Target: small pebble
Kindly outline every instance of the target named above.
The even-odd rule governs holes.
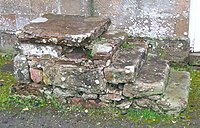
[[[128,113],[126,111],[122,111],[121,114],[122,115],[126,115]]]
[[[86,108],[85,113],[88,113],[88,110]]]
[[[30,109],[28,108],[25,108],[21,110],[25,111],[28,111]]]
[[[185,116],[180,116],[181,119],[185,119]]]

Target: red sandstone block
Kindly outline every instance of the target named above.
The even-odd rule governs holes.
[[[30,71],[31,79],[34,81],[32,82],[39,83],[42,81],[42,70],[31,68],[30,67]]]

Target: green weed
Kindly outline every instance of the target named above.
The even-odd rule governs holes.
[[[131,108],[128,109],[128,114],[125,116],[134,122],[148,123],[149,124],[153,123],[162,122],[164,119],[165,123],[167,120],[168,122],[172,120],[172,116],[171,116],[164,114],[159,114],[149,109],[144,109],[142,110]]]
[[[92,51],[93,50],[88,50],[87,53],[87,57],[88,59],[92,59],[93,58]]]
[[[4,55],[0,54],[0,66],[4,65],[10,62],[12,58],[12,56],[7,54],[2,54]]]
[[[134,48],[137,47],[133,44],[130,44],[126,42],[122,44],[122,48]]]

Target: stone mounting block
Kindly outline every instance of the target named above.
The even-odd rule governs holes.
[[[47,15],[43,15],[43,16],[31,21],[30,24],[26,25],[23,29],[22,31],[17,31],[17,36],[20,42],[32,43],[53,44],[60,44],[70,46],[88,46],[91,42],[91,40],[93,40],[102,35],[108,28],[111,23],[110,19],[106,19],[99,17],[87,17],[75,15],[63,15],[45,14]]]

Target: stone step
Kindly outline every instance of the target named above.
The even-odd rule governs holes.
[[[178,114],[184,110],[187,106],[188,102],[189,91],[190,83],[190,76],[189,72],[181,71],[171,71],[170,73],[169,82],[167,87],[164,93],[164,97],[160,100],[157,102],[158,106],[168,114]]]
[[[167,61],[158,59],[159,58],[149,58],[144,65],[139,73],[137,78],[135,82],[133,83],[126,83],[124,87],[123,94],[124,96],[132,98],[135,97],[135,98],[146,97],[154,95],[159,95],[164,93],[168,79],[169,69],[170,69]]]
[[[135,39],[131,39],[121,45],[121,46],[113,58],[113,60],[111,64],[107,67],[104,68],[104,72],[105,78],[109,83],[115,84],[131,82],[134,82],[139,70],[142,66],[147,54],[147,49],[146,44],[142,41]]]

